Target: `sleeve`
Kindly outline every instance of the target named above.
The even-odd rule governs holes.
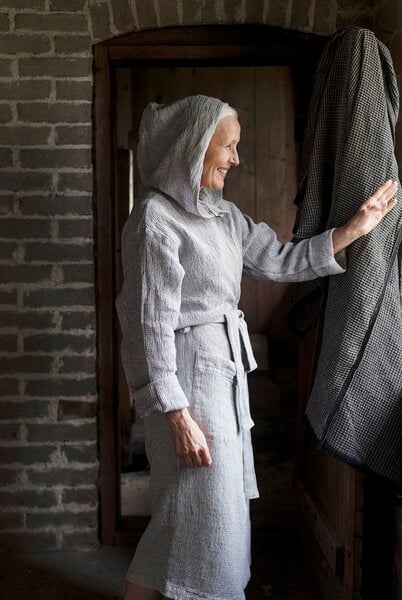
[[[178,245],[164,234],[144,226],[135,233],[123,231],[122,242],[122,254],[124,278],[121,290],[116,300],[116,305],[122,332],[121,357],[131,397],[141,418],[145,417],[154,412],[165,412],[190,406],[176,374],[175,329],[177,325],[181,301],[181,287],[184,271],[179,261]]]
[[[267,224],[262,222],[257,224],[247,215],[241,213],[243,253],[243,276],[255,279],[266,279],[283,282],[295,282],[311,280],[324,276],[344,273],[346,269],[346,254],[345,249],[334,256],[332,238],[333,228],[313,237],[295,242],[280,243],[274,231]]]

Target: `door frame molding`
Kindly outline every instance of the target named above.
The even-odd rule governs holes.
[[[114,279],[116,245],[115,240],[115,226],[116,220],[113,146],[114,70],[120,66],[220,66],[264,66],[285,65],[290,66],[296,79],[306,74],[306,65],[310,66],[312,74],[318,57],[328,37],[260,25],[214,25],[210,26],[173,27],[135,32],[94,45],[93,157],[94,165],[94,245],[97,327],[97,372],[99,403],[98,422],[100,472],[99,483],[100,507],[100,543],[107,545],[135,544],[149,519],[145,517],[122,518],[120,513],[119,406],[117,388],[118,357],[117,353],[118,323],[114,302],[116,294]]]

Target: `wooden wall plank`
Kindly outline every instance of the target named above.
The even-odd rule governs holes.
[[[295,145],[293,136],[294,118],[293,93],[289,67],[256,67],[255,89],[256,119],[256,216],[258,220],[267,222],[276,232],[281,242],[291,240],[295,212],[293,201],[296,191],[297,182]],[[260,332],[266,332],[284,343],[292,344],[287,327],[287,315],[291,302],[291,285],[286,283],[260,282],[258,286],[258,323],[257,327]]]

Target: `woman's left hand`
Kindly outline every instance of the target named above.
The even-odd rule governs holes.
[[[356,214],[344,225],[335,229],[333,233],[333,244],[334,254],[341,251],[354,241],[370,232],[397,203],[395,195],[398,188],[398,182],[393,182],[392,180],[388,180],[374,191],[362,204]]]

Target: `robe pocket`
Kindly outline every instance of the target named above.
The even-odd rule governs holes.
[[[235,403],[236,385],[236,366],[233,360],[197,350],[195,356],[193,380],[190,404],[190,411],[193,417],[204,433],[206,437],[219,439],[232,438],[237,435],[237,423]]]

